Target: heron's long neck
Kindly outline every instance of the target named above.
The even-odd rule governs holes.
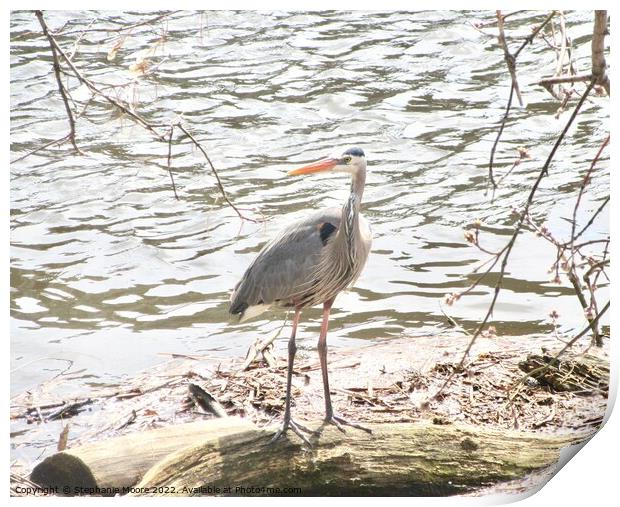
[[[359,212],[364,189],[366,176],[365,171],[360,171],[352,176],[351,189],[349,197],[345,203],[342,210],[341,228],[338,235],[346,242],[350,253],[354,250],[356,241],[359,237]]]

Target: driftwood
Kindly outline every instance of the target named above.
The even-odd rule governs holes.
[[[126,435],[63,451],[48,457],[33,469],[29,479],[43,487],[54,489],[57,494],[73,495],[78,494],[93,494],[108,495],[127,493],[126,489],[136,484],[148,469],[160,460],[179,449],[204,440],[205,436],[216,439],[246,430],[248,424],[237,418],[218,418],[212,420],[176,425]]]
[[[553,355],[545,354],[529,354],[527,359],[519,363],[519,368],[530,375],[543,385],[548,386],[559,392],[579,392],[589,394],[598,391],[607,393],[609,388],[609,365],[598,357],[589,355],[585,355],[577,359],[556,359]]]
[[[216,417],[226,417],[227,415],[225,410],[212,394],[206,391],[201,387],[196,384],[190,383],[188,387],[191,400],[203,409],[205,413],[213,414]]]
[[[275,429],[259,429],[249,421],[232,417],[175,426],[117,438],[59,453],[45,460],[34,469],[31,479],[41,485],[75,493],[190,496],[207,494],[228,495],[264,494],[321,495],[339,494],[354,495],[448,495],[499,482],[515,479],[556,463],[562,448],[579,441],[578,437],[495,430],[464,425],[436,425],[429,423],[388,423],[371,425],[373,435],[349,429],[345,435],[332,426],[312,425],[321,433],[311,438],[312,449],[302,448],[302,442],[293,435],[270,444]]]

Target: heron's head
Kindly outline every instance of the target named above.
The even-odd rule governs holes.
[[[362,149],[355,147],[348,149],[341,154],[335,156],[331,156],[300,168],[289,171],[287,175],[300,175],[326,171],[345,173],[350,174],[355,177],[360,173],[366,171],[366,158]]]

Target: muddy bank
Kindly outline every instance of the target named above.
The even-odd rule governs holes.
[[[555,377],[548,372],[537,381],[527,377],[525,371],[529,371],[563,345],[552,337],[507,337],[479,338],[462,369],[455,371],[469,337],[444,335],[391,340],[360,348],[330,350],[330,380],[334,408],[343,417],[363,423],[430,423],[435,425],[466,424],[489,429],[559,434],[581,439],[593,433],[603,419],[607,401],[608,357],[606,350],[581,346],[562,358]],[[11,466],[17,477],[26,475],[42,458],[55,452],[57,448],[71,448],[121,435],[225,415],[242,417],[261,427],[278,424],[283,412],[286,368],[284,357],[277,357],[269,350],[243,372],[244,359],[225,359],[203,356],[176,356],[128,380],[120,387],[93,387],[87,391],[71,392],[71,375],[61,375],[31,391],[11,399],[12,447],[26,446],[43,450],[32,461],[16,459]],[[324,413],[320,367],[315,351],[307,351],[297,360],[294,378],[294,416],[297,420],[316,421]],[[201,389],[213,398],[201,402]],[[519,484],[512,484],[505,491],[518,491]],[[451,374],[452,380],[437,394]]]

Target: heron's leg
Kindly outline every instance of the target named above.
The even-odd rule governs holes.
[[[325,419],[330,421],[333,417],[333,411],[329,385],[327,365],[327,342],[326,342],[329,320],[329,315],[334,299],[326,301],[323,305],[323,318],[321,326],[318,344],[318,350],[323,381],[325,406]]]
[[[343,432],[345,432],[343,425],[347,425],[367,432],[372,433],[370,429],[364,427],[358,424],[350,422],[341,417],[334,414],[331,399],[329,384],[327,365],[327,335],[330,311],[335,298],[324,302],[323,309],[323,317],[318,344],[318,350],[322,374],[324,391],[325,405],[325,421],[334,425]]]
[[[300,309],[296,308],[292,325],[292,329],[288,344],[288,354],[287,377],[284,420],[285,424],[290,421],[291,403],[292,377],[295,357],[297,349],[296,344],[296,332],[299,319],[301,313]]]
[[[309,433],[314,433],[313,431],[295,422],[291,418],[291,401],[292,379],[294,360],[297,349],[295,340],[297,327],[300,316],[301,309],[296,307],[295,314],[292,325],[292,330],[288,345],[287,387],[286,388],[285,407],[284,418],[282,428],[276,434],[271,441],[272,443],[278,439],[290,428],[308,445],[312,445],[300,431],[305,431]]]

